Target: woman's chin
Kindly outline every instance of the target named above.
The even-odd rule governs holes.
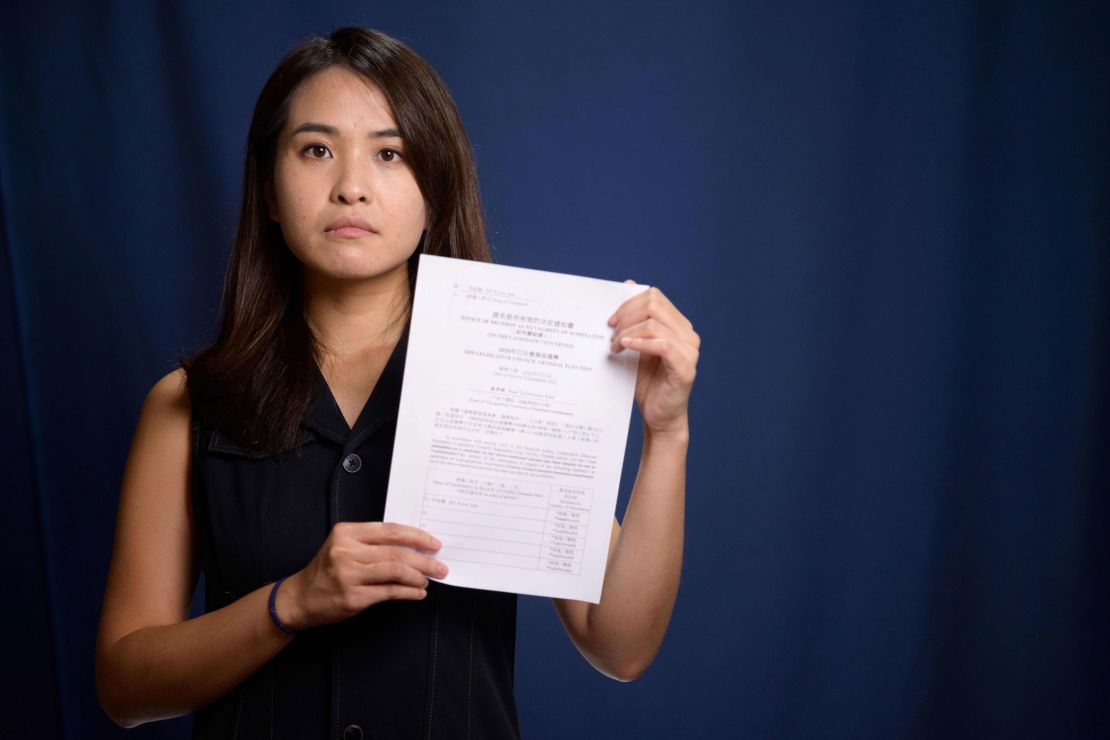
[[[394,280],[403,281],[407,278],[407,259],[396,263],[383,264],[379,262],[370,263],[363,261],[351,264],[334,265],[324,269],[314,268],[306,268],[308,272],[322,282],[359,282],[390,281]]]

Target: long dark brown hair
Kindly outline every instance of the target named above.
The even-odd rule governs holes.
[[[406,145],[406,157],[426,203],[430,224],[408,266],[409,290],[405,312],[407,318],[416,277],[416,260],[418,252],[490,262],[472,150],[457,108],[444,82],[428,63],[400,41],[373,29],[341,28],[325,38],[313,37],[296,47],[275,67],[256,103],[247,139],[240,219],[225,278],[218,337],[210,346],[180,361],[187,374],[194,416],[202,423],[222,430],[250,449],[271,454],[294,447],[301,433],[299,423],[314,398],[320,345],[303,315],[302,266],[286,245],[279,226],[267,216],[266,187],[272,184],[278,136],[287,122],[289,102],[299,86],[310,77],[330,67],[342,67],[364,77],[384,93]]]

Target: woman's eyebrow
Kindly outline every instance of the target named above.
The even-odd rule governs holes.
[[[324,124],[311,122],[307,122],[301,124],[292,131],[291,135],[295,135],[302,132],[311,132],[322,133],[332,135],[338,135],[338,131],[335,127]]]
[[[307,122],[299,125],[292,131],[291,135],[295,135],[302,132],[310,132],[321,133],[336,136],[340,135],[338,129],[332,126],[325,124],[313,122]],[[391,128],[372,132],[368,138],[380,138],[391,137],[402,138],[399,130],[395,128]]]

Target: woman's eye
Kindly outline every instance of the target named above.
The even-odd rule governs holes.
[[[301,152],[309,154],[311,158],[322,158],[322,156],[314,156],[320,153],[328,154],[330,153],[326,146],[318,144],[310,144],[303,149]]]
[[[399,151],[392,149],[383,149],[379,155],[384,162],[392,162],[401,160],[402,156]]]

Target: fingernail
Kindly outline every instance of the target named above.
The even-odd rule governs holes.
[[[607,322],[608,325],[612,325],[615,323],[616,319],[616,314],[610,316]]]
[[[442,542],[438,539],[433,537],[432,540],[433,545],[435,549],[440,549],[438,548],[442,547]]]
[[[440,577],[446,576],[448,572],[448,569],[446,565],[440,562],[438,570]]]

